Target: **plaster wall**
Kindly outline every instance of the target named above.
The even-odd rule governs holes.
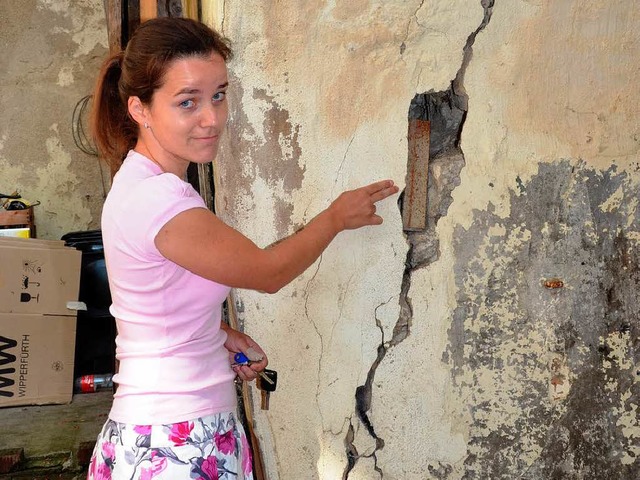
[[[220,181],[217,198],[219,215],[263,246],[295,231],[343,191],[386,176],[404,183],[407,158],[407,112],[415,94],[451,91],[466,113],[455,155],[433,158],[430,169],[430,195],[448,184],[450,197],[430,219],[429,230],[417,242],[404,235],[395,199],[379,205],[384,225],[342,234],[306,273],[275,295],[236,291],[236,306],[243,326],[269,353],[270,365],[279,372],[279,385],[267,412],[260,411],[258,394],[254,396],[256,423],[270,479],[441,479],[640,478],[639,365],[638,272],[639,95],[636,83],[640,54],[640,8],[635,1],[522,0],[496,1],[285,0],[276,2],[217,2],[222,31],[234,42],[229,133],[217,164]],[[412,262],[416,252],[427,250],[423,261]]]
[[[108,170],[99,165],[97,158],[86,154],[76,147],[73,140],[72,121],[75,105],[86,95],[90,94],[99,65],[107,52],[107,34],[103,2],[99,0],[3,0],[0,4],[0,185],[0,192],[9,193],[17,189],[23,197],[33,202],[42,202],[34,209],[38,237],[57,239],[66,232],[99,228],[99,218],[109,179]]]

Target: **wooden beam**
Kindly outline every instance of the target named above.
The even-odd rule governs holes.
[[[426,228],[427,210],[428,178],[430,131],[430,121],[415,119],[409,119],[408,136],[408,162],[406,182],[403,201],[403,230],[408,231],[421,231]]]
[[[199,0],[181,0],[182,6],[182,13],[184,17],[196,20],[199,20]]]
[[[157,17],[184,17],[183,8],[183,4],[182,0],[157,0]]]
[[[158,16],[158,0],[139,0],[139,15],[140,23]]]
[[[105,0],[104,3],[107,27],[109,50],[110,54],[114,54],[122,50],[122,45],[123,35],[122,28],[123,6],[121,0]]]
[[[254,430],[253,405],[251,392],[249,388],[250,382],[242,382],[242,401],[248,430],[247,434],[251,443],[251,447],[253,455],[254,476],[255,480],[266,480],[260,445]],[[228,321],[230,327],[236,330],[240,330],[235,305],[235,300],[232,291],[227,298],[227,303]]]
[[[198,190],[208,209],[215,212],[214,196],[214,192],[212,189],[213,180],[212,179],[213,172],[211,163],[197,165],[198,177]]]
[[[211,27],[222,33],[222,30],[224,18],[224,0],[202,0],[201,5],[201,21]]]

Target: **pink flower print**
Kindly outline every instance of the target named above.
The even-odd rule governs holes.
[[[171,432],[168,438],[173,442],[175,446],[180,446],[185,445],[194,426],[193,422],[180,422],[182,423],[173,424],[171,428]]]
[[[152,469],[153,468],[141,468],[139,480],[151,480],[153,476]]]
[[[214,436],[215,442],[217,447],[220,452],[226,455],[233,454],[235,451],[235,438],[231,429],[225,433],[221,435],[217,433]]]
[[[252,456],[249,444],[248,443],[246,435],[242,433],[241,437],[242,451],[243,452],[242,457],[242,465],[243,471],[245,475],[249,475],[252,471]]]
[[[97,469],[97,471],[95,471],[94,480],[111,480],[111,470],[105,463],[101,463]]]
[[[88,475],[88,479],[95,479],[97,474],[97,467],[98,461],[97,456],[94,455],[91,459],[91,462],[89,468]]]
[[[112,460],[115,456],[115,446],[113,443],[109,442],[104,442],[101,447],[102,453],[102,455],[105,460],[108,459]]]
[[[218,480],[217,460],[215,456],[208,456],[203,462],[200,467],[202,471],[205,476],[200,478],[199,480]]]
[[[151,433],[151,426],[149,425],[137,425],[135,426],[134,427],[134,431],[139,434],[142,435],[150,435]]]
[[[167,459],[163,457],[159,457],[156,451],[154,449],[151,453],[151,466],[148,468],[141,468],[140,480],[150,480],[160,474],[167,466]]]
[[[96,467],[96,463],[97,459],[96,459],[95,455],[93,455],[90,462],[88,469],[88,478],[91,478],[92,475],[94,475]]]

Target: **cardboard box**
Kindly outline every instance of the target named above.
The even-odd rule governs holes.
[[[82,253],[74,248],[64,246],[64,242],[47,240],[0,237],[0,407],[35,404],[68,403],[72,400],[77,311],[68,308],[68,303],[78,302]]]
[[[79,292],[80,270],[82,253],[74,248],[64,246],[62,242],[31,239],[0,237],[0,312],[9,313],[36,313],[50,315],[75,315],[75,312],[67,309],[67,303],[77,301]]]
[[[76,316],[47,316],[32,314],[14,314],[0,313],[0,407],[35,404],[68,403],[72,400],[73,388],[74,354],[76,327]]]

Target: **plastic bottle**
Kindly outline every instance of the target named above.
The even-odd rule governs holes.
[[[74,386],[74,393],[91,393],[104,390],[113,389],[113,374],[93,374],[89,375],[84,375],[75,379]]]

